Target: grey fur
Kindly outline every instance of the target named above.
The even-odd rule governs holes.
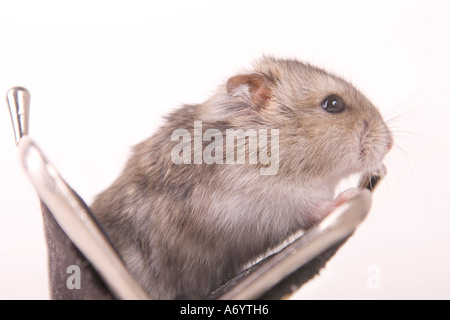
[[[295,231],[309,227],[321,219],[350,195],[334,198],[335,185],[344,177],[352,173],[361,172],[378,166],[392,145],[392,137],[379,112],[362,94],[349,83],[322,70],[295,60],[286,60],[264,57],[254,64],[253,69],[243,71],[243,75],[254,74],[256,78],[238,77],[221,86],[211,98],[202,104],[183,106],[168,116],[164,125],[150,138],[137,145],[123,172],[112,186],[98,196],[91,208],[104,226],[132,272],[151,297],[157,299],[172,299],[182,296],[202,298],[226,280],[239,272],[246,264],[278,244]],[[202,121],[204,130],[212,127],[225,133],[226,128],[253,129],[279,129],[279,171],[274,175],[265,176],[260,174],[259,165],[195,164],[174,164],[171,160],[171,150],[177,142],[170,141],[173,130],[183,128],[192,132],[194,121]],[[321,101],[331,93],[339,95],[348,105],[348,110],[340,114],[329,114],[320,107]]]

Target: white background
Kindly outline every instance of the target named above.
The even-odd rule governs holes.
[[[374,194],[371,212],[356,233],[320,275],[303,287],[295,297],[301,299],[389,299],[450,298],[450,208],[449,204],[450,120],[450,6],[448,1],[188,1],[0,1],[0,96],[13,86],[25,86],[31,93],[31,134],[69,183],[90,203],[95,195],[109,185],[121,170],[132,146],[150,135],[162,121],[162,116],[182,103],[198,103],[204,101],[218,85],[240,68],[248,65],[263,54],[299,58],[335,72],[353,82],[379,107],[395,134],[397,144],[386,160],[389,174]],[[0,299],[48,299],[46,253],[38,200],[19,165],[5,99],[0,99]],[[380,271],[380,287],[372,290],[368,285],[371,265]]]

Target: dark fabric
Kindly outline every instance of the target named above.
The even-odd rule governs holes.
[[[43,217],[45,234],[47,242],[48,254],[49,280],[50,298],[57,300],[70,300],[93,299],[98,300],[115,299],[94,268],[66,235],[60,227],[44,203],[41,202],[41,209]],[[80,289],[75,288],[69,289],[67,285],[67,281],[72,274],[67,268],[72,265],[80,267]]]
[[[306,264],[302,267],[298,269],[275,286],[264,294],[258,299],[269,300],[278,300],[291,294],[317,275],[321,272],[319,271],[324,268],[326,264],[335,254],[339,249],[347,240],[350,236],[344,240],[336,244],[328,249]]]
[[[338,250],[347,240],[351,235],[350,236],[329,248],[307,263],[295,271],[266,292],[260,297],[257,299],[268,300],[277,300],[282,299],[297,290],[308,281],[315,277],[326,264],[334,255]],[[226,282],[221,286],[209,294],[206,298],[208,300],[214,300],[218,298],[235,286],[251,274],[260,268],[263,263],[274,256],[275,254],[261,260],[261,261],[245,270],[240,274]]]

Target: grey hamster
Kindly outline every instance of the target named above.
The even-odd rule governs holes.
[[[91,207],[111,238],[134,276],[153,299],[172,299],[183,296],[202,298],[226,280],[240,272],[246,264],[281,242],[297,230],[309,228],[354,194],[352,188],[334,199],[335,188],[341,179],[353,173],[364,172],[376,168],[393,145],[392,135],[379,112],[367,98],[348,82],[323,70],[296,60],[263,57],[254,63],[253,67],[229,78],[206,102],[195,105],[185,105],[168,115],[165,122],[153,136],[135,146],[132,154],[120,176],[107,190],[98,195]]]

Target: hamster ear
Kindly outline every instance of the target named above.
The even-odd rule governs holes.
[[[227,82],[226,87],[228,94],[233,97],[239,96],[245,101],[253,107],[260,108],[264,107],[266,103],[269,99],[271,95],[271,90],[268,85],[269,81],[265,76],[259,73],[252,73],[248,74],[242,74],[231,77]]]

